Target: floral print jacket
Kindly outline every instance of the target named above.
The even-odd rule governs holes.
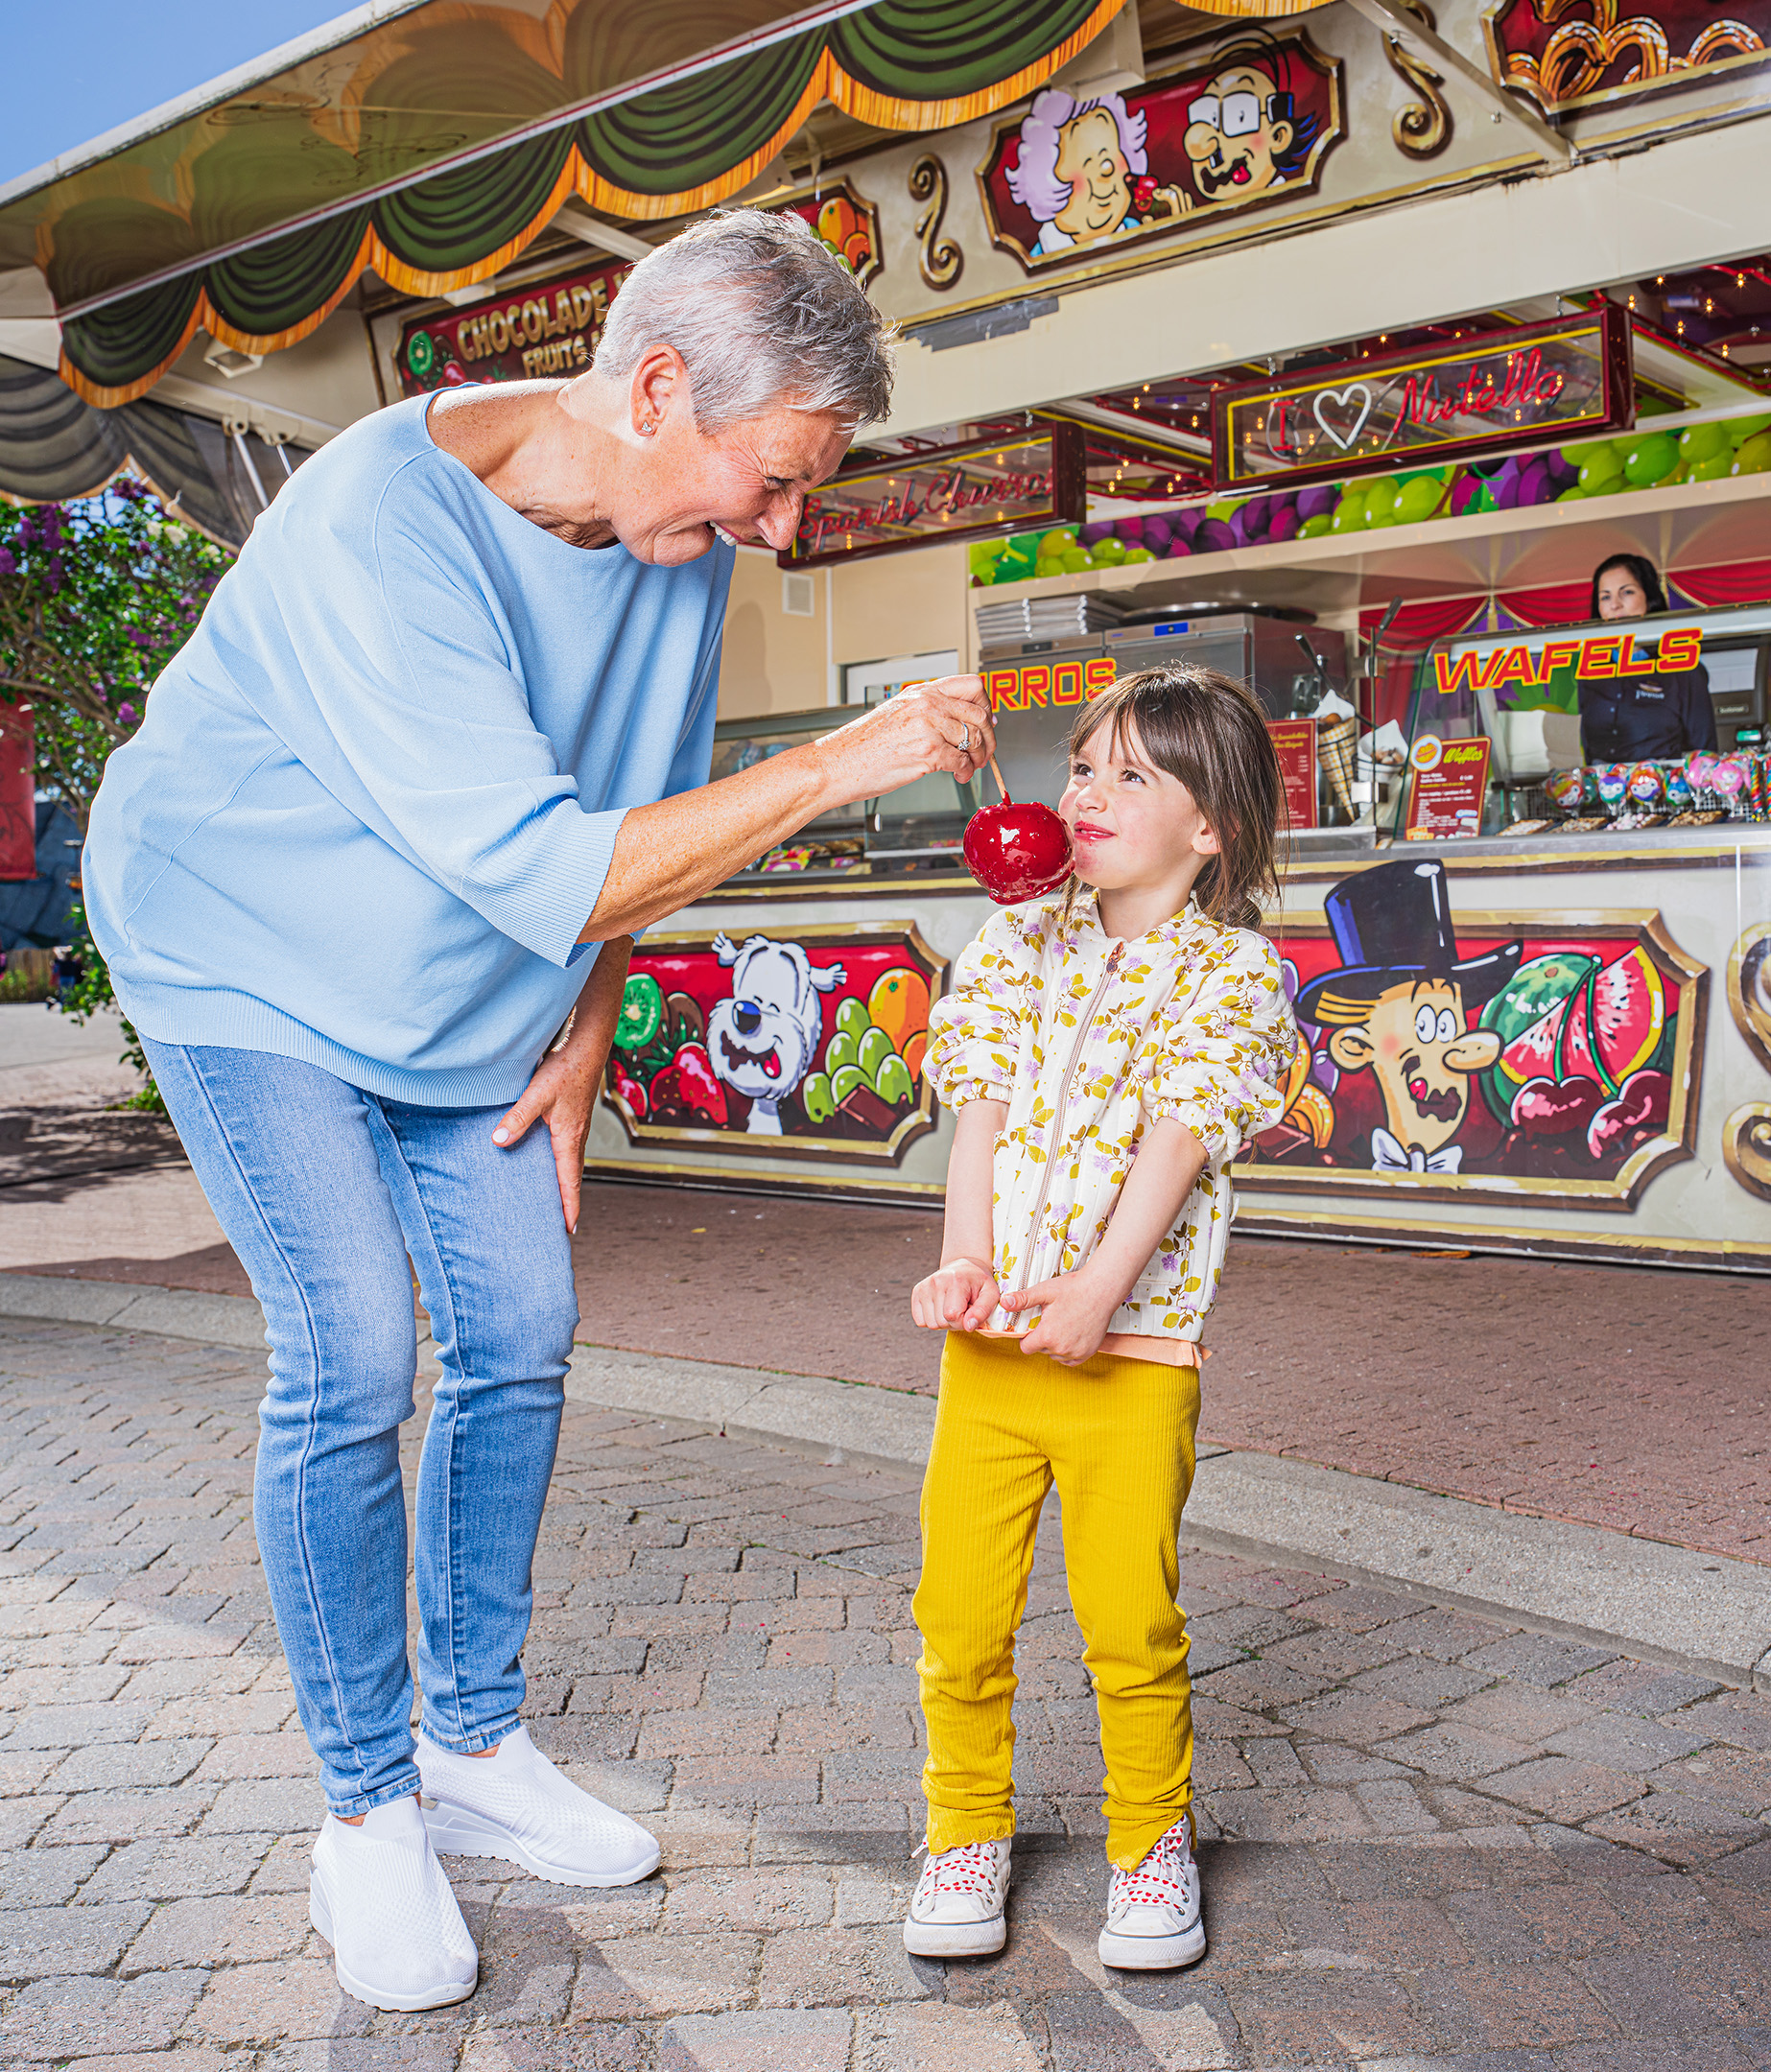
[[[1216,1295],[1230,1226],[1233,1191],[1225,1167],[1249,1140],[1280,1118],[1282,1087],[1298,1040],[1275,949],[1260,934],[1209,921],[1195,904],[1147,935],[1122,942],[1105,935],[1092,893],[1078,896],[1067,920],[1061,897],[997,913],[957,959],[953,990],[933,1008],[926,1071],[943,1102],[955,1111],[980,1097],[1008,1104],[994,1154],[994,1271],[1004,1294],[1081,1266],[1102,1236],[1145,1132],[1165,1118],[1181,1121],[1204,1145],[1208,1161],[1174,1227],[1107,1327],[1110,1333],[1167,1334],[1196,1341]],[[1024,1330],[1027,1321],[998,1308],[988,1329]]]

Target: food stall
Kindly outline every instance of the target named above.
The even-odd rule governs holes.
[[[1304,1030],[1281,1119],[1248,1149],[1236,1173],[1243,1228],[1298,1236],[1771,1271],[1771,761],[1762,750],[1771,606],[1692,609],[1620,624],[1578,624],[1588,585],[1569,577],[1650,528],[1694,593],[1728,588],[1714,565],[1677,559],[1679,524],[1750,593],[1768,506],[1751,444],[1766,421],[1757,392],[1691,412],[1674,388],[1659,398],[1665,430],[1635,433],[1628,330],[1606,312],[1560,331],[1604,373],[1555,415],[1499,440],[1456,423],[1405,481],[1342,466],[1302,517],[1283,480],[1122,524],[1109,496],[974,548],[974,661],[995,706],[1004,776],[1015,794],[1056,798],[1064,736],[1079,709],[1119,673],[1162,663],[1217,667],[1252,684],[1286,766],[1292,826],[1281,902],[1268,920]],[[641,945],[633,980],[646,1071],[618,1064],[590,1145],[593,1170],[716,1185],[938,1202],[950,1130],[916,1068],[951,960],[991,910],[955,854],[978,796],[941,779],[837,816],[730,882]],[[1626,769],[1582,765],[1578,718],[1583,686],[1623,669],[1686,674],[1702,665],[1722,752]],[[826,709],[722,724],[717,768],[738,767],[839,718]],[[1457,592],[1455,554],[1493,566],[1503,551],[1523,575],[1560,573],[1561,582]],[[1410,612],[1461,629],[1398,657],[1384,642]],[[1476,361],[1544,348],[1489,341],[1458,350],[1467,403]],[[903,521],[904,502],[843,510],[842,527]],[[1407,517],[1380,530],[1364,513],[1413,490]],[[1625,435],[1596,461],[1594,439],[1546,446],[1572,430]],[[1330,360],[1311,379],[1344,394],[1350,369]],[[678,1099],[677,1057],[709,1099]],[[996,580],[1004,554],[1033,573]],[[1183,553],[1122,546],[1164,537]]]

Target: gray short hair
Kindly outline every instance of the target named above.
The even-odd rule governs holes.
[[[740,209],[720,210],[679,233],[633,268],[611,305],[593,363],[596,373],[619,380],[629,378],[648,347],[667,343],[680,353],[691,377],[697,427],[709,435],[784,403],[802,410],[833,412],[856,425],[885,419],[890,408],[896,329],[873,307],[847,269],[796,214]]]

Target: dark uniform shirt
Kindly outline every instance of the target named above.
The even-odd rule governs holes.
[[[1664,675],[1638,672],[1579,683],[1579,712],[1584,758],[1589,763],[1622,763],[1673,759],[1698,749],[1716,750],[1717,735],[1707,672],[1700,663],[1690,670]]]

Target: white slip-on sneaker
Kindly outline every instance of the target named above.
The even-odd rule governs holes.
[[[1201,1883],[1190,1842],[1191,1819],[1186,1813],[1159,1840],[1135,1870],[1113,1870],[1106,1922],[1098,1938],[1098,1952],[1102,1966],[1132,1970],[1168,1970],[1191,1965],[1206,1954],[1206,1935],[1201,1919]]]
[[[495,1857],[515,1863],[540,1878],[574,1886],[609,1887],[629,1884],[649,1875],[661,1859],[657,1840],[626,1816],[593,1798],[566,1778],[533,1744],[521,1724],[486,1757],[460,1755],[418,1736],[415,1754],[426,1801],[424,1815],[433,1845],[439,1853]]]
[[[905,1947],[912,1954],[932,1958],[983,1956],[999,1952],[1005,1943],[1005,1901],[1011,1874],[1011,1841],[1005,1838],[962,1846],[927,1857],[902,1931]]]
[[[478,1952],[447,1878],[433,1850],[416,1800],[405,1797],[370,1811],[358,1827],[328,1815],[314,1848],[309,1919],[334,1951],[336,1976],[342,1990],[377,2009],[403,2013],[458,2003],[473,1992],[478,1981]]]

